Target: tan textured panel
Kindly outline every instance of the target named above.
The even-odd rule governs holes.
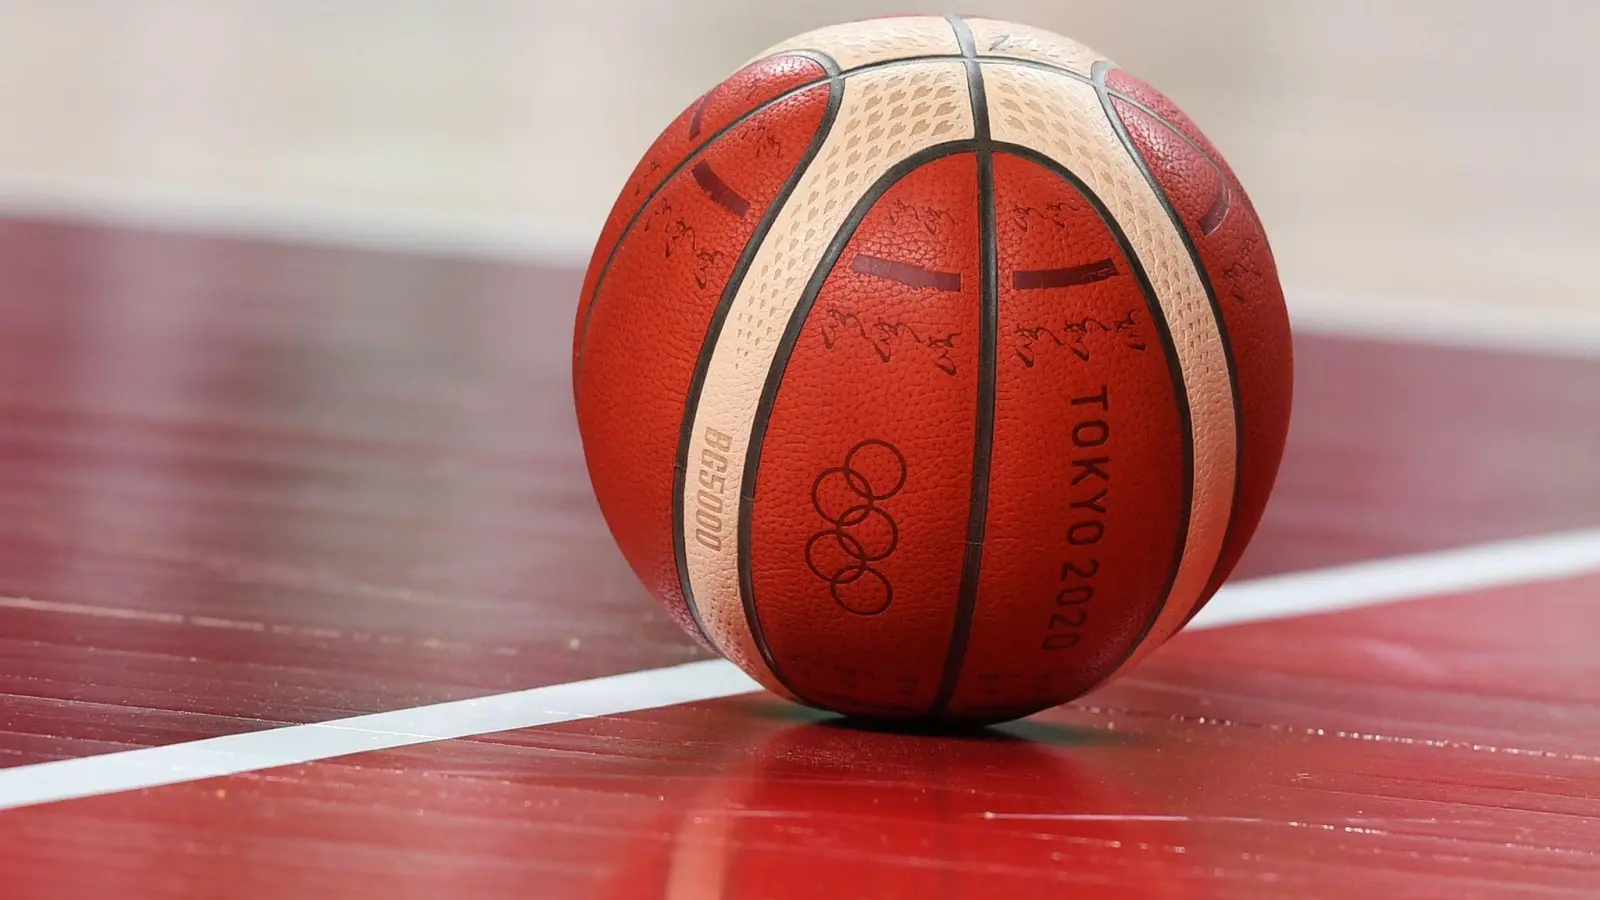
[[[755,58],[759,59],[781,51],[802,49],[818,51],[830,56],[846,71],[867,64],[916,56],[941,55],[960,55],[961,50],[950,22],[941,17],[915,16],[844,23],[808,32],[774,46]]]
[[[1092,49],[1060,35],[1039,28],[991,19],[968,19],[968,24],[973,34],[976,52],[985,56],[1001,56],[1049,63],[1089,78],[1093,62],[1107,58]]]
[[[1195,265],[1171,217],[1113,129],[1092,86],[1061,74],[997,62],[983,67],[994,139],[1024,145],[1051,157],[1087,183],[1121,225],[1151,281],[1172,334],[1191,410],[1195,475],[1192,514],[1186,548],[1170,598],[1136,658],[1165,641],[1180,626],[1202,591],[1219,555],[1231,511],[1236,473],[1236,436],[1233,400],[1219,327]]]
[[[733,302],[711,359],[693,424],[686,492],[696,491],[696,467],[710,439],[721,445],[711,448],[727,459],[726,516],[737,522],[744,469],[756,409],[780,339],[813,272],[828,245],[855,204],[889,168],[923,149],[974,136],[973,118],[964,63],[940,61],[884,69],[848,78],[838,117],[813,164],[808,169],[755,256]],[[772,682],[757,652],[743,610],[735,542],[726,540],[714,550],[689,537],[686,542],[688,578],[695,604],[711,638],[722,652],[766,683]],[[684,497],[692,509],[693,496]]]

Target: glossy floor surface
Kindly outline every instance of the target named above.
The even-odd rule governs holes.
[[[1084,896],[1437,897],[1594,896],[1600,885],[1600,578],[1580,576],[1182,635],[1128,678],[1069,707],[979,735],[911,736],[860,731],[757,694],[0,812],[0,897],[290,896],[711,898]],[[576,273],[525,266],[10,220],[0,223],[0,766],[15,767],[561,683],[700,658],[622,564],[590,495],[570,409],[567,349]],[[1306,336],[1298,342],[1297,405],[1283,476],[1240,579],[1600,525],[1600,360]]]

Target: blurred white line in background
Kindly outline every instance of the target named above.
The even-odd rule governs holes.
[[[596,235],[569,225],[520,216],[364,209],[341,203],[315,204],[279,196],[256,196],[114,181],[74,180],[0,175],[0,217],[21,217],[181,233],[414,254],[508,261],[578,270],[587,265]],[[1285,287],[1294,327],[1302,332],[1525,351],[1548,355],[1600,358],[1600,302],[1587,308],[1528,306],[1512,295],[1496,299],[1429,296],[1376,286],[1371,292],[1297,284],[1292,281]]]

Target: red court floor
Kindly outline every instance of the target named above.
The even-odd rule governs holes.
[[[1441,897],[1600,896],[1600,574],[1184,634],[1127,678],[1075,704],[984,733],[941,737],[865,732],[756,694],[0,812],[0,897],[536,897],[540,898]],[[616,552],[590,494],[569,404],[569,327],[578,274],[523,265],[0,220],[0,767],[14,767],[491,694],[680,663],[701,655],[643,592]],[[1239,579],[1600,525],[1600,360],[1301,335],[1294,426],[1280,484]]]

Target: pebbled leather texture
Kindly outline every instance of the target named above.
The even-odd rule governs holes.
[[[1081,80],[1033,68],[988,64],[984,65],[996,137],[1040,151],[1076,174],[1104,203],[1126,233],[1154,289],[1174,345],[1188,409],[1192,451],[1191,505],[1184,549],[1176,579],[1147,638],[1157,646],[1180,627],[1205,590],[1221,549],[1233,501],[1236,454],[1235,416],[1224,345],[1198,269],[1160,198],[1118,136],[1093,86]]]
[[[598,243],[579,303],[573,365],[579,422],[596,494],[624,556],[676,619],[773,691],[816,706],[874,718],[1008,719],[1075,698],[1122,671],[1173,635],[1231,571],[1261,515],[1281,456],[1292,390],[1289,325],[1266,237],[1245,192],[1205,136],[1165,98],[1079,43],[1012,22],[909,16],[848,23],[799,36],[766,52],[678,117],[631,175]]]
[[[716,435],[728,435],[729,478],[726,493],[730,517],[737,518],[746,487],[742,479],[757,408],[782,337],[791,320],[806,285],[845,218],[885,172],[922,149],[973,136],[973,120],[962,63],[942,60],[868,71],[847,77],[839,112],[825,142],[754,257],[729,310],[727,324],[713,350],[698,408],[692,411],[691,482],[699,479],[695,467]],[[712,638],[734,662],[748,661],[753,671],[765,670],[741,588],[736,543],[727,540],[714,547],[698,541],[687,543],[687,573],[698,607]],[[686,483],[685,506],[694,500]]]
[[[967,717],[1009,718],[1052,705],[1092,688],[1123,660],[1142,636],[1167,588],[1182,529],[1182,430],[1166,348],[1134,266],[1089,201],[1070,182],[1036,162],[1003,154],[995,162],[1000,289],[996,422],[981,584],[967,657],[950,713]]]
[[[577,411],[590,477],[612,533],[635,572],[681,624],[696,632],[680,588],[672,517],[675,461],[689,386],[713,314],[745,243],[752,237],[761,216],[811,142],[827,109],[829,89],[825,83],[770,106],[705,149],[698,159],[751,205],[743,217],[733,213],[697,182],[691,167],[685,167],[661,189],[622,241],[597,294],[589,318],[577,388]]]
[[[972,478],[977,387],[980,272],[977,164],[973,153],[961,153],[920,166],[891,187],[863,218],[815,299],[784,370],[763,446],[754,494],[750,566],[756,614],[786,681],[801,697],[861,715],[914,714],[929,707],[938,689],[960,586]]]
[[[638,217],[664,180],[731,124],[787,92],[826,80],[829,74],[816,60],[796,55],[776,55],[750,63],[687,107],[658,137],[628,177],[602,229],[582,284],[574,332],[573,365],[575,387],[582,382],[578,375],[578,357],[587,331],[587,320],[599,281],[608,273],[614,251],[625,234],[639,226]]]
[[[1107,74],[1108,87],[1129,99],[1114,100],[1115,107],[1140,155],[1180,216],[1208,274],[1228,332],[1237,379],[1242,430],[1237,501],[1219,562],[1195,611],[1202,607],[1234,568],[1258,525],[1275,481],[1288,430],[1293,388],[1292,340],[1286,307],[1267,235],[1252,202],[1222,155],[1184,113],[1151,86],[1120,70]]]

